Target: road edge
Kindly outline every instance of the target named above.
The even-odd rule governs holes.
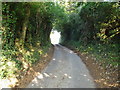
[[[54,47],[52,44],[51,46],[47,52],[46,55],[40,57],[42,58],[35,64],[31,67],[29,68],[28,72],[24,75],[22,79],[18,81],[19,82],[15,85],[16,86],[11,89],[14,90],[16,88],[23,88],[27,87],[27,86],[35,77],[36,76],[47,66],[52,59],[54,52]]]

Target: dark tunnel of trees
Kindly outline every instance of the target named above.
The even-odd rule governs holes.
[[[71,46],[82,52],[93,54],[98,60],[103,61],[105,66],[110,65],[114,66],[112,67],[117,67],[120,63],[119,64],[120,56],[120,13],[119,4],[116,2],[68,2],[66,5],[65,2],[56,3],[52,2],[20,2],[22,3],[14,2],[6,2],[2,3],[2,28],[1,28],[3,32],[2,35],[2,57],[0,65],[2,67],[0,70],[0,76],[2,79],[5,78],[13,77],[19,75],[18,73],[22,72],[28,69],[23,66],[27,63],[28,67],[35,63],[40,59],[40,55],[44,54],[51,46],[50,38],[49,37],[52,29],[55,29],[61,32],[61,44],[68,46]]]

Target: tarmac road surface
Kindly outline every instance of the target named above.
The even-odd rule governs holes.
[[[85,65],[77,54],[67,48],[60,45],[55,45],[55,49],[53,57],[51,61],[48,65],[41,73],[36,76],[26,88],[96,88],[95,84],[94,83],[93,79],[89,73],[89,72]]]

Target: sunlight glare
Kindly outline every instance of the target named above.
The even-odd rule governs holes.
[[[52,30],[50,35],[51,43],[54,44],[59,44],[61,35],[60,36],[60,32],[53,30],[55,31]]]

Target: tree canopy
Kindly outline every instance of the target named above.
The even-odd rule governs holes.
[[[106,66],[107,65],[118,66],[120,63],[118,63],[119,59],[120,51],[120,12],[119,3],[117,2],[65,2],[61,1],[61,2],[10,2],[3,2],[2,5],[2,32],[3,30],[2,36],[3,34],[2,41],[3,41],[2,46],[2,54],[3,54],[0,65],[3,68],[0,68],[0,78],[5,78],[14,77],[19,77],[20,73],[27,71],[29,67],[36,63],[41,57],[39,56],[44,54],[48,51],[48,49],[51,45],[50,40],[50,34],[52,29],[55,29],[61,32],[61,36],[62,40],[61,44],[71,46],[82,52],[93,53],[99,60],[104,61]],[[27,63],[27,67],[26,69],[26,65]]]

